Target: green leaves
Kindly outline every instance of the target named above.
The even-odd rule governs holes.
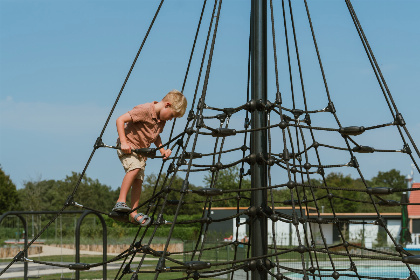
[[[55,211],[63,207],[64,203],[69,195],[71,194],[78,181],[80,174],[73,172],[63,180],[45,180],[25,182],[23,189],[18,190],[21,201],[20,209],[28,211],[31,210],[53,210]],[[118,197],[119,191],[117,190],[113,190],[108,186],[102,184],[97,180],[84,176],[80,183],[74,199],[78,203],[100,211],[110,211]]]
[[[7,211],[19,210],[19,197],[16,188],[15,184],[12,181],[8,175],[6,175],[0,165],[0,213],[3,213]]]

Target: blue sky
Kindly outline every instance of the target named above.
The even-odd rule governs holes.
[[[72,171],[81,172],[118,93],[157,7],[158,1],[98,1],[0,0],[0,165],[18,187],[22,187],[25,180],[62,179]],[[331,95],[343,125],[372,125],[392,121],[346,7],[344,1],[308,1]],[[403,114],[414,140],[420,140],[420,121],[417,115],[420,98],[418,83],[420,75],[420,19],[417,13],[420,9],[420,2],[412,0],[362,1],[353,1],[354,7],[398,107]],[[116,138],[115,119],[138,104],[160,99],[169,90],[181,87],[202,5],[201,1],[178,0],[165,2],[104,135],[104,143],[113,144]],[[249,21],[249,1],[225,0],[222,8],[206,103],[218,107],[235,107],[245,103]],[[326,107],[326,99],[303,7],[303,1],[292,1],[308,101],[314,109]],[[87,171],[87,175],[114,188],[118,187],[124,173],[113,150],[99,149]],[[410,162],[405,156],[379,155],[373,159],[361,157],[361,166],[366,178],[370,178],[379,172],[395,168],[406,174],[410,171]],[[276,16],[276,34],[279,53],[280,86],[286,105],[290,105],[289,85],[280,2],[274,0]],[[401,141],[395,129],[383,129],[361,136],[361,141],[384,148],[401,148]],[[185,93],[190,101],[194,90],[212,3],[209,2],[192,67]],[[275,90],[271,38],[269,31],[268,78],[269,99],[273,100]],[[160,162],[149,160],[146,175],[158,171]],[[341,162],[340,158],[328,153],[325,163]],[[326,126],[337,127],[330,117],[319,120]],[[202,184],[202,175],[195,175],[190,179],[197,184]],[[231,122],[240,129],[243,119],[239,117]],[[176,133],[183,129],[185,118],[178,123]],[[297,90],[299,83],[294,65],[294,83]],[[162,139],[167,139],[170,125],[167,126]],[[354,170],[347,169],[340,172],[355,175]],[[197,147],[205,150],[207,139]],[[330,136],[319,135],[320,139],[328,141]],[[239,139],[228,145],[239,146]]]

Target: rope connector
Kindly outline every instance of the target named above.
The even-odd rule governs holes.
[[[285,185],[290,189],[292,189],[296,187],[296,182],[292,181],[290,181]]]
[[[203,98],[199,98],[199,100],[197,104],[197,109],[201,109],[206,107],[204,106],[206,106]]]
[[[157,271],[161,272],[166,270],[165,263],[165,259],[164,257],[160,257],[156,267],[155,270],[156,271]]]
[[[382,201],[383,200],[379,201],[378,202],[377,204],[381,206],[393,207],[394,206],[400,206],[400,202],[398,201],[392,200],[388,200]]]
[[[90,268],[89,264],[83,263],[74,263],[69,265],[69,269],[74,270],[89,270]]]
[[[290,154],[287,148],[283,150],[282,157],[283,160],[286,161],[290,160]]]
[[[256,110],[257,104],[255,100],[251,100],[247,102],[244,106],[244,107],[247,111],[252,112]]]
[[[357,159],[354,157],[352,157],[350,161],[347,165],[351,167],[358,168],[359,166]]]
[[[236,131],[235,129],[223,128],[218,128],[212,131],[212,136],[215,137],[223,137],[236,135]]]
[[[353,152],[362,153],[374,153],[375,151],[376,150],[372,147],[368,146],[357,146],[352,149]]]
[[[182,186],[181,191],[179,192],[183,193],[187,193],[187,192],[189,188],[189,184],[188,180],[184,180]]]
[[[201,128],[205,126],[203,116],[201,115],[197,118],[196,127],[197,128]]]
[[[219,195],[223,194],[223,190],[214,188],[202,188],[195,190],[191,190],[192,193],[195,193],[201,196],[203,196],[210,197]]]
[[[276,104],[282,104],[281,92],[280,94],[279,90],[276,94]]]
[[[410,276],[406,279],[409,280],[419,280],[419,278],[416,274],[415,272],[411,272]]]
[[[293,109],[292,108],[291,113],[294,115],[295,119],[297,119],[302,115],[304,111],[300,109]]]
[[[15,261],[24,261],[24,251],[19,251],[17,255],[12,259]]]
[[[334,271],[331,276],[335,279],[338,279],[340,276],[340,274],[336,271]]]
[[[386,222],[383,217],[379,217],[374,223],[377,225],[384,227],[386,226]]]
[[[162,214],[159,214],[157,218],[154,223],[155,225],[159,225],[167,223],[166,222],[166,221],[163,216]]]
[[[278,127],[279,125],[280,129],[284,130],[288,125],[288,123],[284,120],[283,120],[279,123]]]
[[[210,217],[203,217],[200,221],[200,223],[205,224],[211,224],[213,221],[214,220]]]
[[[141,148],[139,149],[134,149],[133,151],[136,153],[149,158],[155,158],[156,156],[156,149],[152,148]]]
[[[411,154],[412,152],[410,146],[408,144],[404,144],[403,149],[400,151],[403,153]]]
[[[265,107],[268,112],[272,110],[275,106],[275,104],[274,104],[268,100],[267,99]]]
[[[215,116],[215,117],[222,122],[226,119],[227,115],[226,113],[222,113]]]
[[[251,165],[254,165],[256,163],[257,157],[255,154],[249,154],[248,156],[244,158],[244,161]]]
[[[259,111],[265,111],[266,109],[266,107],[263,100],[262,99],[258,99],[260,100],[257,100],[256,105],[256,109]]]
[[[64,205],[67,206],[74,206],[75,204],[74,198],[73,195],[70,195],[67,199]]]
[[[193,127],[188,127],[190,128],[185,129],[185,133],[189,135],[190,137],[195,131]]]
[[[171,162],[168,168],[167,173],[169,174],[175,171],[175,165],[172,163]]]
[[[101,137],[98,137],[95,142],[94,147],[94,149],[97,149],[101,147],[104,147],[104,144]]]
[[[202,153],[192,152],[186,152],[184,153],[185,157],[185,158],[190,159],[192,155],[192,159],[201,158],[202,158]]]
[[[419,265],[420,263],[420,255],[415,255],[413,256],[406,256],[402,258],[402,262],[408,264],[415,264]]]
[[[211,267],[211,263],[210,262],[200,261],[187,261],[189,262],[185,262],[184,265],[186,267],[190,270],[199,270],[206,269]]]
[[[249,129],[247,128],[251,125],[250,120],[247,116],[245,119],[244,126],[245,129]]]
[[[187,118],[187,121],[189,121],[193,120],[195,116],[193,110],[190,110]]]
[[[256,215],[257,215],[258,209],[254,206],[249,207],[247,210],[246,210],[244,214],[248,215],[248,216],[252,217]]]
[[[346,136],[356,136],[362,134],[364,131],[365,133],[365,127],[361,126],[351,126],[347,127],[341,127],[339,128],[339,132],[343,137]]]
[[[326,108],[324,108],[324,111],[327,112],[335,113],[336,111],[335,107],[333,103],[334,102],[329,102]]]
[[[306,114],[303,120],[307,125],[311,125],[311,119],[309,114]]]
[[[295,252],[296,251],[302,254],[306,252],[307,250],[307,248],[303,245],[299,245],[299,246],[295,248]]]
[[[183,146],[184,141],[183,140],[181,137],[180,140],[179,138],[176,142],[176,145],[181,146]]]
[[[374,187],[368,187],[366,191],[368,194],[377,195],[386,195],[391,194],[393,193],[393,189],[388,187],[378,187],[372,188]]]
[[[130,265],[131,264],[127,264],[124,269],[122,273],[125,274],[130,274],[134,272],[131,268]]]
[[[395,117],[394,125],[395,124],[400,126],[404,126],[406,124],[404,119],[401,113],[398,113]]]
[[[256,260],[252,260],[250,261],[245,263],[244,271],[246,272],[251,271],[255,271],[257,267],[257,263]]]

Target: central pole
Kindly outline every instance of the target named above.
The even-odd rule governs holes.
[[[258,103],[266,104],[267,98],[267,8],[267,4],[266,0],[251,0],[251,89],[252,99]],[[252,188],[256,188],[267,187],[267,167],[262,158],[267,155],[267,130],[258,130],[251,133],[251,154],[257,155],[257,163],[251,166],[251,184]],[[267,219],[257,210],[257,216],[251,217],[250,230],[251,254],[253,258],[259,258],[267,254]],[[257,105],[257,110],[251,113],[251,128],[260,128],[267,127],[267,114],[263,107]],[[265,210],[267,202],[267,190],[258,190],[251,193],[251,206],[254,206],[258,210]],[[267,280],[267,272],[258,265],[258,269],[253,269],[251,276],[252,280]],[[260,259],[259,263],[265,263],[263,259]]]

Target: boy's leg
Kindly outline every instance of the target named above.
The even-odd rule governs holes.
[[[117,202],[126,202],[126,198],[129,190],[132,185],[133,185],[133,191],[134,189],[134,185],[135,181],[139,181],[136,178],[140,170],[141,169],[135,169],[126,173],[122,182],[121,187],[120,194],[118,199]],[[140,184],[140,193],[141,191],[141,182]]]
[[[131,208],[133,209],[139,206],[139,201],[142,189],[142,182],[144,182],[140,179],[135,179],[132,185],[131,198]],[[131,215],[134,217],[137,212],[137,210],[132,213],[133,214],[135,215]]]
[[[135,179],[132,186],[131,197],[131,205],[132,209],[138,207],[141,193],[142,187],[142,182],[144,182],[140,179]],[[136,217],[134,217],[138,214],[137,210],[136,210],[129,214],[134,219],[136,219]],[[144,216],[138,216],[137,219],[137,221],[141,221],[139,220]],[[148,221],[144,220],[143,219],[142,224],[144,224]]]

